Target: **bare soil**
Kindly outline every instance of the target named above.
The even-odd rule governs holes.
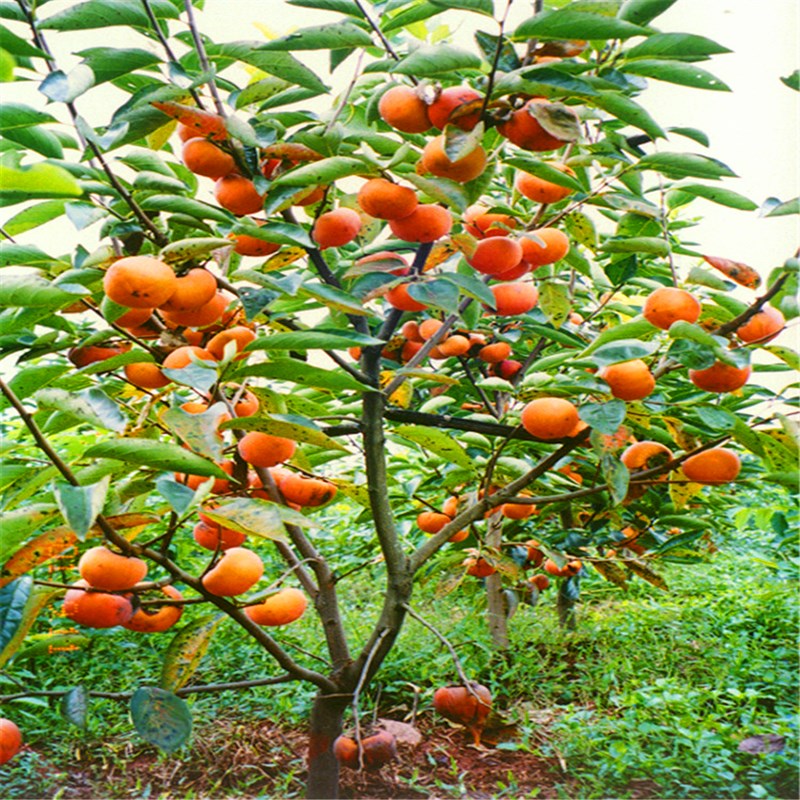
[[[219,719],[195,730],[191,747],[169,756],[134,740],[96,742],[75,751],[69,767],[53,763],[45,749],[25,748],[36,751],[34,783],[26,787],[24,797],[75,800],[148,797],[169,798],[281,798],[304,796],[306,733],[262,720],[254,721]],[[580,789],[560,757],[545,758],[523,749],[514,749],[515,730],[511,727],[486,733],[481,746],[475,746],[464,730],[437,721],[435,725],[424,721],[417,727],[399,725],[398,760],[377,771],[342,769],[340,784],[341,798],[389,798],[428,799],[517,797],[534,796],[538,798],[581,797]],[[658,798],[658,787],[645,780],[629,788],[628,798]]]

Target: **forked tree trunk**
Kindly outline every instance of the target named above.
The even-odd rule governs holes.
[[[333,754],[332,747],[334,741],[342,732],[344,712],[348,704],[346,699],[339,697],[332,698],[319,693],[314,701],[310,717],[310,726],[306,796],[311,800],[332,799],[338,798],[339,780],[339,765]]]

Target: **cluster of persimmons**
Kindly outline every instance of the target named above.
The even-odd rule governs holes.
[[[80,367],[126,352],[148,340],[158,340],[140,360],[123,366],[126,381],[149,394],[171,387],[183,368],[213,368],[250,355],[248,345],[256,339],[255,325],[245,319],[237,297],[209,268],[191,264],[178,272],[168,261],[153,255],[135,255],[113,261],[105,272],[103,287],[108,308],[125,307],[112,324],[128,338],[123,344],[73,348],[69,358]],[[489,286],[495,304],[485,312],[496,317],[515,317],[536,308],[539,293],[529,275],[542,266],[556,264],[568,254],[571,241],[556,227],[522,229],[519,217],[472,205],[458,221],[468,236],[458,244],[467,262]],[[386,174],[364,180],[351,207],[326,208],[329,186],[299,188],[293,204],[316,207],[310,235],[318,251],[351,245],[370,219],[386,222],[393,238],[412,248],[448,237],[456,221],[448,207],[421,201],[417,191]],[[136,631],[164,631],[181,617],[180,593],[162,582],[145,584],[146,564],[100,546],[86,552],[80,562],[81,581],[66,594],[64,613],[79,623],[100,628],[119,624]],[[416,172],[465,184],[479,177],[487,167],[487,155],[478,143],[454,154],[447,133],[455,128],[468,135],[485,117],[484,98],[470,87],[451,87],[438,92],[432,101],[410,86],[395,85],[381,96],[378,107],[382,120],[396,130],[413,134],[442,130],[425,143]],[[401,346],[387,345],[383,355],[407,363],[435,336],[430,359],[475,358],[494,374],[512,381],[524,365],[513,359],[511,345],[484,331],[441,331],[444,322],[409,290],[427,277],[425,265],[412,265],[395,250],[384,250],[356,260],[358,266],[394,276],[382,296],[389,307],[414,314],[401,328]],[[301,508],[327,504],[337,491],[331,483],[286,466],[295,453],[296,441],[260,432],[237,434],[235,459],[219,463],[231,480],[214,479],[213,494],[244,493]],[[213,179],[216,203],[240,218],[261,213],[265,197],[246,173],[221,117],[173,103],[154,104],[178,120],[183,162],[195,174]],[[211,595],[236,597],[254,589],[265,571],[261,557],[245,546],[245,535],[201,513],[193,534],[197,544],[215,553],[201,580],[204,590]],[[521,407],[520,424],[535,439],[548,443],[580,436],[586,427],[570,399],[540,396]],[[559,149],[566,143],[538,120],[548,100],[532,97],[495,123],[499,133],[518,148],[539,153]],[[675,321],[698,322],[702,305],[688,290],[662,286],[647,297],[642,315],[655,326],[666,331]],[[598,373],[612,397],[627,401],[643,400],[654,391],[658,379],[644,360],[635,359],[603,367]],[[740,460],[733,451],[716,446],[691,457],[680,465],[687,480],[717,485],[736,479]],[[287,586],[244,609],[260,625],[282,625],[301,616],[307,600],[301,591]],[[226,403],[228,414],[215,420],[256,415],[260,402],[246,387],[221,384],[214,395],[186,401],[181,407],[189,414],[205,413],[214,401]],[[719,361],[706,369],[689,370],[689,378],[699,389],[715,393],[732,392],[744,386],[751,372]],[[543,205],[564,201],[574,190],[519,170],[513,183],[520,196]],[[260,173],[269,181],[302,161],[320,158],[306,147],[286,145],[264,150]],[[634,473],[670,462],[671,450],[656,441],[631,442],[621,461]],[[766,341],[784,327],[780,312],[766,306],[736,332],[743,343]],[[268,257],[280,249],[279,244],[254,236],[231,234],[231,246],[240,256]],[[417,524],[426,533],[436,533],[456,516],[460,499],[454,496],[438,511],[422,511]],[[528,563],[560,578],[576,574],[582,566],[576,559],[559,566],[529,541]],[[532,503],[507,502],[495,510],[509,519],[523,519],[536,512]],[[476,552],[463,563],[468,574],[484,578],[494,567]],[[171,603],[139,602],[140,592],[161,591]],[[179,479],[195,490],[207,479],[181,474]],[[563,162],[549,165],[572,177],[575,173]],[[269,220],[252,217],[250,222],[268,231]],[[530,579],[539,588],[546,588],[547,574]],[[468,531],[459,531],[450,540],[464,540]]]

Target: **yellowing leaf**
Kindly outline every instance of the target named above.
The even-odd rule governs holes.
[[[171,120],[170,122],[150,133],[146,136],[146,140],[149,150],[157,151],[163,148],[177,127],[177,121]]]
[[[188,624],[177,633],[170,643],[166,652],[159,683],[160,687],[165,690],[175,692],[186,684],[197,670],[203,657],[207,651],[212,637],[224,616],[205,616]]]
[[[626,566],[633,572],[640,577],[658,588],[665,591],[669,591],[666,581],[648,565],[640,561],[631,560],[626,562]]]
[[[277,253],[268,259],[261,267],[261,272],[268,272],[282,269],[298,260],[306,255],[306,251],[302,248],[298,247],[283,248]]]
[[[700,484],[688,481],[679,469],[675,473],[676,480],[670,483],[669,488],[670,499],[678,510],[684,509],[691,498],[700,493],[704,487]]]
[[[676,443],[682,449],[688,451],[695,449],[698,445],[697,438],[685,431],[683,422],[677,418],[663,417],[662,420]]]

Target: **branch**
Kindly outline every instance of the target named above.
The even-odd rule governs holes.
[[[454,663],[459,678],[465,687],[469,687],[471,682],[465,672],[455,649],[446,637],[435,627],[418,614],[406,603],[404,607],[409,616],[410,616],[432,632],[445,646],[448,650]]]
[[[363,768],[363,752],[361,742],[361,732],[359,714],[359,701],[361,692],[368,679],[371,664],[374,657],[384,638],[390,633],[390,629],[383,629],[375,639],[366,659],[354,691],[351,704],[355,728],[355,740],[358,746],[359,762]]]
[[[481,120],[486,112],[494,85],[495,77],[503,47],[504,41],[504,29],[510,9],[513,4],[514,0],[507,0],[506,7],[502,17],[498,22],[499,27],[496,47],[489,73],[487,83],[486,90],[479,117],[480,115]]]
[[[711,331],[712,335],[724,336],[736,330],[744,324],[757,313],[758,313],[765,304],[780,291],[784,284],[789,279],[789,273],[787,272],[778,277],[762,296],[756,299],[752,305],[738,316],[720,326],[716,329]]]
[[[142,555],[163,567],[177,580],[189,586],[239,624],[288,672],[296,678],[308,681],[326,691],[334,691],[335,685],[330,679],[318,672],[305,668],[293,660],[270,635],[250,619],[244,611],[223,597],[209,593],[199,579],[182,569],[164,554],[149,547],[137,547],[116,531],[104,516],[98,515],[95,522],[106,539],[127,555]],[[18,413],[39,447],[68,483],[77,487],[79,483],[70,469],[55,451],[44,436],[33,418],[10,387],[0,378],[0,391]]]
[[[226,118],[225,109],[220,99],[214,79],[210,74],[210,65],[202,39],[197,28],[193,10],[192,0],[184,0],[184,6],[187,16],[192,37],[201,67],[209,76],[207,83],[215,105],[217,112],[221,117]]]
[[[391,44],[381,30],[378,24],[374,21],[361,1],[362,0],[354,0],[355,4],[362,13],[364,18],[379,38],[388,55],[396,61],[400,61],[400,57],[393,48]],[[418,85],[418,80],[412,76],[410,76],[413,83]]]

